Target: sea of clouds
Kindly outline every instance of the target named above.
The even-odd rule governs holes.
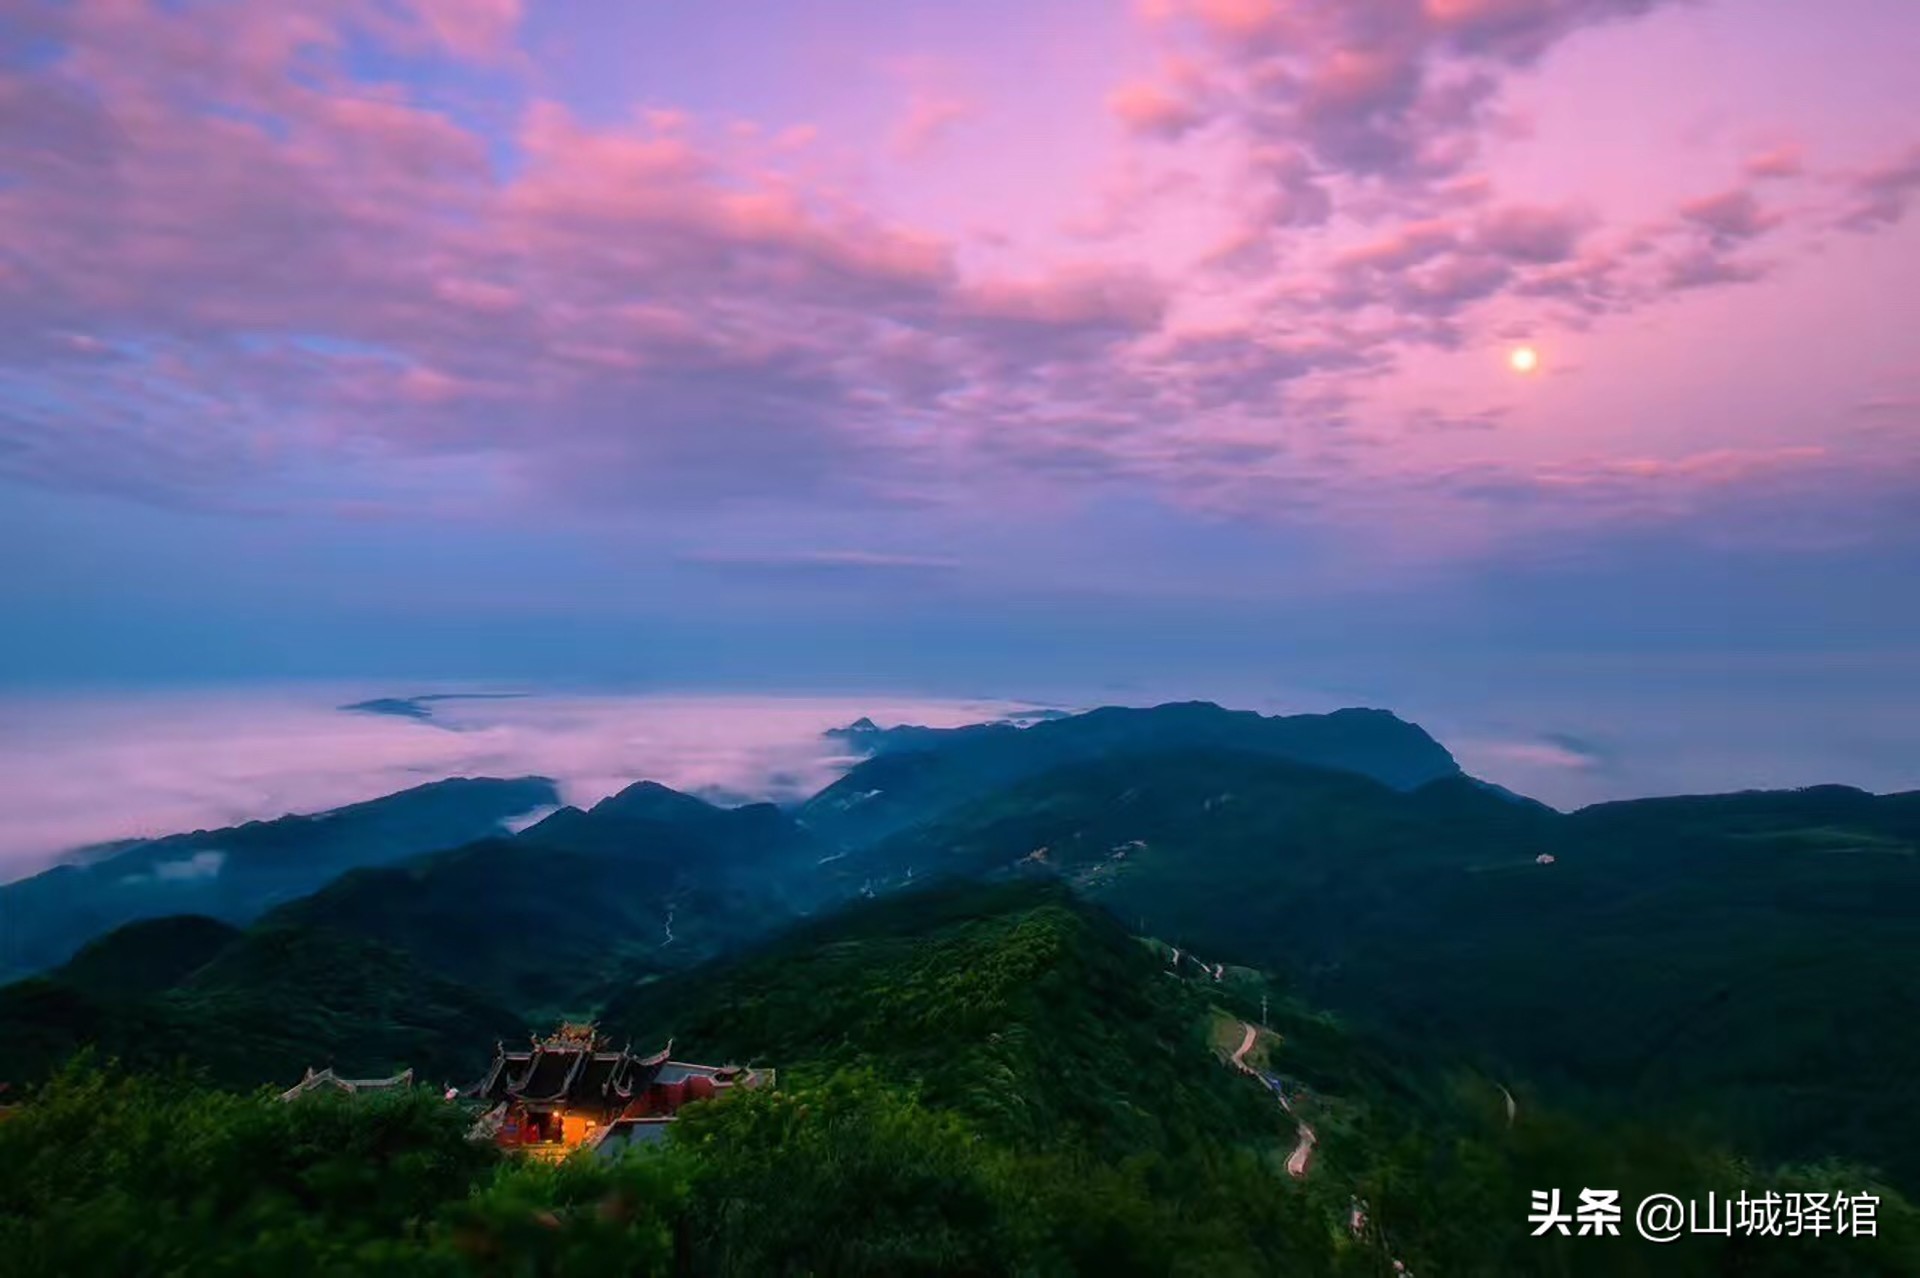
[[[614,695],[543,695],[441,699],[421,703],[431,717],[425,720],[341,708],[383,691],[358,687],[281,687],[8,696],[0,700],[0,881],[36,871],[76,848],[115,839],[163,835],[339,806],[448,776],[550,776],[568,803],[590,804],[641,778],[724,800],[794,800],[824,787],[855,761],[825,731],[866,715],[882,725],[909,723],[949,726],[1015,715],[1031,706],[1005,701],[893,697]]]
[[[508,689],[294,685],[0,694],[0,882],[33,873],[92,843],[210,828],[339,806],[448,776],[547,776],[573,804],[589,804],[643,778],[725,802],[798,800],[830,783],[856,761],[827,730],[866,716],[881,724],[954,725],[1024,715],[1042,703],[998,699],[877,694],[814,695],[542,692],[502,696]],[[1268,713],[1324,712],[1346,704],[1388,707],[1433,732],[1469,772],[1565,809],[1609,799],[1842,782],[1881,792],[1920,788],[1919,681],[1905,662],[1854,669],[1669,672],[1657,680],[1642,666],[1623,667],[1604,688],[1560,678],[1434,679],[1422,687],[1350,687],[1340,692],[1129,687],[1062,691],[1046,705],[1071,709],[1110,703],[1142,705],[1197,696]],[[343,709],[363,699],[453,694],[416,703],[428,719]],[[200,864],[179,873],[216,873],[219,867]]]

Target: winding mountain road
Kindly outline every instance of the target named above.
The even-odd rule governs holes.
[[[1246,1063],[1245,1057],[1257,1040],[1257,1028],[1251,1024],[1242,1022],[1244,1036],[1240,1045],[1232,1054],[1231,1061],[1237,1070],[1259,1079],[1273,1091],[1282,1108],[1296,1123],[1298,1141],[1286,1164],[1288,1173],[1297,1179],[1304,1179],[1308,1174],[1311,1157],[1317,1138],[1313,1128],[1295,1115],[1289,1103],[1274,1080],[1260,1073]]]
[[[1260,1079],[1273,1091],[1282,1108],[1296,1122],[1298,1142],[1287,1161],[1287,1172],[1296,1179],[1303,1179],[1308,1175],[1311,1157],[1318,1139],[1311,1125],[1299,1119],[1281,1090],[1278,1080],[1255,1069],[1246,1063],[1245,1057],[1255,1044],[1258,1032],[1255,1026],[1241,1021],[1244,1034],[1241,1044],[1231,1055],[1231,1062],[1236,1069]],[[1366,1228],[1366,1213],[1356,1199],[1348,1227],[1357,1239]],[[1391,1259],[1392,1271],[1399,1278],[1412,1278],[1412,1274],[1399,1259]],[[1517,1108],[1510,1093],[1502,1086],[1509,1108],[1509,1122]]]
[[[1303,1179],[1307,1176],[1311,1157],[1317,1138],[1313,1128],[1296,1117],[1298,1143],[1287,1160],[1287,1170],[1295,1179]],[[1291,1107],[1281,1098],[1282,1107],[1292,1116]]]
[[[1257,1037],[1257,1028],[1248,1023],[1242,1022],[1244,1033],[1243,1041],[1232,1055],[1232,1062],[1237,1069],[1244,1073],[1253,1074],[1255,1071],[1245,1063],[1244,1057],[1254,1044]]]

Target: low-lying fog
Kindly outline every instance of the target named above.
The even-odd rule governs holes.
[[[726,801],[799,799],[830,782],[854,761],[824,731],[867,715],[879,724],[954,725],[1018,714],[1039,702],[893,694],[771,695],[530,693],[503,689],[298,684],[185,690],[0,694],[0,881],[35,872],[74,848],[114,839],[165,834],[332,807],[448,776],[549,776],[570,803],[589,804],[640,778]],[[1621,696],[1562,696],[1510,680],[1496,693],[1463,684],[1450,696],[1410,696],[1390,686],[1233,697],[1217,689],[1101,688],[1045,703],[1070,708],[1204,696],[1268,713],[1323,711],[1351,704],[1384,706],[1420,723],[1441,740],[1470,772],[1561,807],[1641,795],[1842,782],[1880,791],[1920,787],[1920,759],[1898,746],[1912,733],[1909,711],[1870,685],[1830,689],[1787,717],[1770,697],[1667,679],[1656,687],[1623,672]],[[395,699],[385,713],[342,709],[373,697]]]

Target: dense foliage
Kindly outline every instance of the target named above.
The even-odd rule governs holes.
[[[953,885],[863,903],[754,952],[671,980],[640,984],[610,1003],[602,1017],[610,1032],[650,1042],[671,1034],[678,1054],[777,1063],[787,1078],[816,1077],[829,1070],[866,1067],[922,1092],[929,1103],[966,1115],[996,1136],[1047,1148],[1076,1147],[1111,1155],[1214,1144],[1271,1126],[1271,1104],[1255,1089],[1230,1086],[1206,1042],[1206,1004],[1182,982],[1161,977],[1151,956],[1110,917],[1087,908],[1056,884]]]
[[[212,1091],[182,1079],[109,1075],[77,1067],[68,1069],[0,1129],[0,1249],[10,1271],[24,1274],[307,1274],[372,1269],[425,1241],[421,1228],[443,1204],[463,1197],[492,1161],[490,1152],[465,1140],[460,1116],[422,1094],[371,1098],[364,1104],[329,1098],[298,1104]]]
[[[643,781],[584,811],[565,807],[516,837],[487,840],[391,866],[359,870],[271,913],[268,922],[345,932],[398,948],[444,979],[459,981],[537,1021],[579,1014],[591,1007],[615,974],[641,966],[662,970],[691,963],[792,920],[793,869],[811,867],[821,853],[806,832],[771,804],[724,809]]]
[[[1259,1061],[1306,1084],[1294,1102],[1320,1129],[1319,1157],[1304,1183],[1280,1169],[1292,1126],[1265,1092],[1208,1051],[1209,1025],[1237,1030],[1262,985],[1245,973],[1227,980],[1169,975],[1164,956],[1049,884],[946,888],[875,903],[739,960],[648,985],[625,1006],[717,1047],[734,1021],[707,1001],[739,997],[741,1018],[779,1044],[782,1086],[689,1107],[665,1145],[610,1162],[583,1155],[558,1164],[504,1159],[465,1138],[472,1115],[430,1092],[280,1102],[269,1095],[220,1092],[186,1077],[68,1067],[0,1126],[0,1256],[20,1275],[277,1274],[1149,1275],[1386,1274],[1397,1259],[1418,1274],[1891,1274],[1920,1272],[1920,1220],[1897,1194],[1840,1165],[1764,1174],[1668,1131],[1598,1128],[1540,1108],[1529,1094],[1511,1121],[1485,1078],[1439,1075],[1282,998]],[[1596,1185],[1696,1196],[1766,1184],[1880,1192],[1877,1239],[1704,1239],[1661,1249],[1634,1239],[1531,1238],[1525,1217],[1531,1189]],[[1365,1204],[1365,1227],[1349,1228],[1355,1201]]]
[[[180,975],[182,939],[197,941],[201,931],[136,925],[138,933],[112,937],[112,963],[84,952],[70,969],[0,988],[0,1079],[22,1084],[45,1075],[83,1046],[90,1046],[129,1065],[153,1071],[188,1062],[218,1082],[247,1088],[265,1082],[293,1083],[309,1067],[332,1066],[350,1075],[381,1076],[412,1066],[422,1078],[467,1081],[496,1038],[522,1032],[520,1017],[462,985],[426,972],[404,952],[333,930],[258,926],[217,949],[212,958]],[[144,959],[156,978],[142,986],[111,975]]]
[[[942,872],[1056,874],[1136,927],[1194,947],[1208,958],[1286,971],[1309,998],[1449,1054],[1475,1053],[1617,1111],[1702,1124],[1711,1135],[1774,1158],[1840,1154],[1878,1166],[1905,1186],[1920,1184],[1920,1035],[1912,1031],[1920,986],[1920,795],[1874,796],[1843,788],[1610,804],[1570,815],[1512,802],[1461,778],[1400,794],[1365,778],[1237,754],[1186,754],[1083,763],[1010,788],[835,863],[848,878],[883,886]]]

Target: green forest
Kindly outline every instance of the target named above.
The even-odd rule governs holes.
[[[1416,1274],[1898,1274],[1920,1269],[1920,1218],[1898,1193],[1847,1165],[1759,1168],[1668,1130],[1597,1125],[1524,1102],[1510,1122],[1487,1078],[1415,1059],[1280,996],[1262,1044],[1269,1065],[1296,1077],[1321,1133],[1319,1162],[1303,1181],[1281,1167],[1294,1133],[1268,1092],[1221,1059],[1218,1028],[1253,1018],[1269,984],[1246,972],[1224,981],[1170,974],[1165,954],[1052,882],[942,886],[865,904],[737,957],[641,985],[606,1013],[610,1029],[644,1025],[695,1046],[779,1061],[781,1087],[689,1107],[664,1146],[605,1162],[584,1154],[559,1165],[508,1159],[466,1138],[472,1115],[434,1092],[282,1102],[269,1093],[219,1089],[188,1071],[128,1071],[87,1057],[70,1063],[0,1127],[0,1250],[11,1274],[65,1274],[1387,1274],[1396,1260]],[[1629,1238],[1531,1238],[1526,1213],[1530,1189],[1603,1184],[1635,1196],[1800,1188],[1880,1194],[1877,1238],[1690,1239],[1664,1249]]]
[[[952,730],[848,728],[867,759],[799,808],[720,807],[648,782],[509,834],[421,847],[497,821],[497,786],[420,787],[359,808],[196,836],[247,852],[255,885],[321,845],[340,872],[300,894],[123,923],[116,880],[55,872],[0,889],[9,910],[60,895],[61,960],[0,989],[0,1253],[10,1274],[344,1273],[1241,1274],[1920,1273],[1916,1227],[1920,974],[1920,802],[1837,787],[1616,803],[1563,814],[1466,777],[1431,737],[1381,711],[1269,719],[1193,704]],[[476,1113],[443,1093],[476,1082],[496,1041],[520,1041],[563,1020],[593,1020],[608,1037],[698,1060],[776,1067],[779,1087],[691,1106],[662,1143],[624,1162],[518,1163],[466,1138]],[[1743,1193],[1873,1195],[1880,1207],[1873,1237],[1692,1236],[1673,1244],[1533,1233],[1531,1196],[1555,1189],[1726,1202]],[[321,1066],[364,1078],[414,1071],[422,1095],[281,1103],[276,1092]],[[1252,1076],[1230,1064],[1250,1026]]]

